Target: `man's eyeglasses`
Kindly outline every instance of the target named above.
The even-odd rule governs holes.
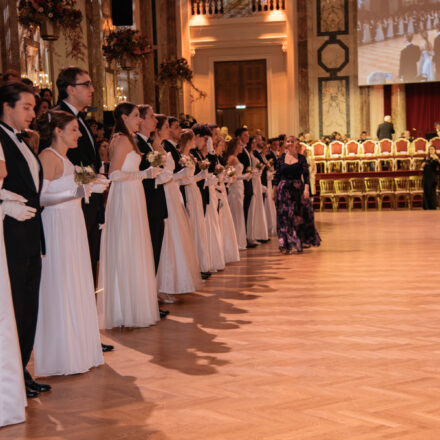
[[[78,83],[70,84],[73,86],[85,86],[89,88],[93,87],[92,81],[85,81],[87,82]]]

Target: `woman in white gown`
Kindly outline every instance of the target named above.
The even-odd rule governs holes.
[[[371,37],[370,26],[369,22],[365,22],[363,25],[363,34],[362,43],[366,44],[371,43],[372,39]]]
[[[228,200],[231,213],[234,224],[239,250],[245,250],[247,246],[246,229],[243,204],[244,198],[244,188],[243,179],[251,179],[251,174],[243,174],[243,166],[237,157],[242,151],[243,147],[236,137],[229,142],[225,157],[228,166],[235,168],[236,174],[229,182],[229,187]]]
[[[110,162],[109,177],[112,182],[106,208],[106,222],[103,232],[101,243],[100,282],[103,287],[103,294],[99,294],[99,304],[101,324],[106,329],[120,326],[131,327],[147,327],[155,324],[160,320],[157,295],[154,260],[147,213],[146,201],[142,181],[146,178],[155,178],[162,170],[152,167],[139,172],[141,157],[137,146],[133,139],[134,134],[138,129],[140,121],[139,111],[136,105],[126,102],[118,105],[114,111],[115,121],[114,133],[110,143]]]
[[[77,142],[81,134],[76,117],[64,111],[55,111],[50,114],[51,147],[44,150],[40,155],[44,177],[40,201],[43,207],[42,220],[46,245],[46,254],[42,261],[42,269],[39,300],[39,308],[34,350],[34,366],[36,376],[65,375],[83,373],[104,363],[102,352],[95,301],[95,292],[85,223],[81,204],[82,198],[90,196],[92,189],[92,184],[78,185],[75,181],[75,167],[66,157],[68,149],[77,147]]]
[[[12,424],[20,423],[25,420],[25,413],[26,399],[22,364],[16,326],[8,272],[8,268],[5,251],[3,233],[3,215],[0,203],[0,427]],[[27,201],[20,196],[2,189],[3,180],[6,176],[6,170],[5,161],[1,144],[0,147],[0,200],[15,200],[22,203]]]
[[[217,190],[217,195],[219,202],[219,212],[218,212],[221,234],[223,241],[223,246],[225,262],[226,263],[236,262],[240,260],[238,244],[234,223],[229,205],[225,181],[230,179],[226,177],[226,171],[223,166],[223,170],[217,175],[218,182],[216,190]],[[225,146],[225,142],[223,138],[218,140],[216,147],[216,154],[219,158],[223,156]]]
[[[274,196],[272,183],[274,176],[274,168],[275,167],[271,166],[267,171],[267,179],[266,196],[264,202],[267,223],[268,233],[269,237],[275,236],[277,232],[276,226],[276,208],[274,200]]]
[[[197,182],[206,178],[207,174],[205,170],[201,171],[194,176],[195,164],[189,151],[195,147],[195,137],[192,130],[187,129],[182,132],[179,144],[180,148],[180,152],[188,170],[188,176],[179,181],[180,185],[184,187],[186,198],[186,208],[188,215],[194,241],[198,264],[202,273],[208,273],[213,269],[211,266],[211,256],[209,252],[208,241],[203,209],[203,204],[201,194]]]
[[[376,25],[376,29],[375,40],[377,42],[382,41],[385,39],[383,30],[382,21],[378,21]]]
[[[201,276],[193,237],[190,224],[178,183],[180,179],[188,177],[188,170],[184,168],[174,175],[175,163],[171,153],[166,153],[161,144],[164,140],[169,138],[169,124],[165,115],[156,115],[157,121],[157,126],[153,136],[153,149],[167,155],[165,170],[155,181],[160,184],[164,184],[164,188],[167,205],[168,217],[165,221],[165,227],[160,259],[157,275],[158,292],[171,295],[195,292],[201,285]]]
[[[251,241],[268,241],[268,233],[267,222],[263,199],[263,193],[261,181],[262,170],[257,168],[261,162],[254,156],[253,152],[257,146],[257,142],[256,138],[251,138],[248,147],[251,156],[252,176],[252,183],[253,195],[251,200],[247,222],[248,240]]]
[[[418,72],[421,77],[426,81],[434,81],[434,67],[432,59],[433,52],[431,43],[429,42],[427,33],[426,31],[422,33],[422,37],[424,40],[422,44],[421,49],[422,50],[421,55],[418,66]]]

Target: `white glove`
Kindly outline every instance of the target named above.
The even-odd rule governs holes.
[[[201,180],[206,179],[208,174],[207,171],[208,170],[203,170],[194,176],[194,182],[196,183],[200,181]]]
[[[213,142],[211,137],[208,137],[207,142],[207,148],[208,154],[210,154],[214,155],[215,153],[214,147],[213,146]]]
[[[261,185],[262,189],[262,194],[266,194],[267,192],[267,187],[263,185]]]
[[[175,181],[179,181],[179,180],[184,178],[189,177],[194,174],[194,168],[185,167],[178,172],[173,174],[173,180]]]
[[[110,180],[106,179],[103,175],[98,175],[98,177],[92,185],[92,192],[100,194],[104,193],[107,189],[110,183]]]
[[[217,177],[213,175],[209,175],[206,179],[205,181],[205,185],[207,186],[216,185],[218,181]]]
[[[173,179],[173,173],[169,170],[166,169],[160,173],[155,179],[155,185],[157,188],[157,185],[163,184],[167,183]]]
[[[146,177],[144,178],[149,179],[154,179],[164,171],[163,168],[158,167],[154,167],[150,166],[150,167],[143,171],[142,171]]]
[[[43,187],[40,196],[40,202],[42,206],[52,206],[83,197],[87,200],[91,193],[92,188],[92,184],[80,185],[75,188],[57,192],[48,192],[48,188],[51,182],[47,180],[43,180]]]
[[[20,195],[5,189],[0,189],[0,200],[16,201],[24,204],[28,201],[26,199]]]
[[[148,172],[149,168],[145,170],[136,172],[127,172],[120,170],[113,171],[109,176],[110,181],[127,181],[142,180],[149,177],[147,175],[152,171]]]
[[[243,180],[250,181],[252,179],[253,175],[253,173],[247,173],[243,176]]]
[[[4,214],[9,216],[13,218],[18,221],[25,221],[30,219],[34,217],[36,213],[37,209],[23,204],[17,201],[7,200],[2,203],[1,207]]]

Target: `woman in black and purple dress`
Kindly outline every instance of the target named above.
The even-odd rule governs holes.
[[[295,249],[299,254],[305,248],[320,245],[321,239],[315,227],[312,203],[310,197],[310,185],[308,164],[305,156],[298,153],[300,146],[298,139],[292,135],[286,138],[286,152],[276,161],[276,173],[273,181],[274,189],[274,195],[277,211],[277,230],[280,252],[291,254]]]

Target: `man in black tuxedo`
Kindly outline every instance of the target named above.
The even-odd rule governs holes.
[[[85,109],[91,105],[94,89],[91,79],[87,71],[77,67],[69,67],[62,70],[59,75],[56,82],[59,94],[59,104],[53,109],[58,110],[62,110],[77,116],[80,131],[82,136],[78,139],[78,147],[75,149],[70,149],[67,154],[68,158],[74,165],[81,166],[92,166],[96,173],[100,173],[101,163],[98,149],[92,132],[86,120]],[[82,199],[82,205],[87,231],[90,255],[95,286],[97,285],[97,271],[99,258],[100,244],[100,224],[105,224],[104,205],[103,194],[94,192],[89,199],[88,205]],[[105,352],[113,350],[114,346],[102,344],[103,351]],[[100,185],[99,187],[103,193],[106,188]]]
[[[170,152],[172,155],[175,165],[174,173],[177,173],[183,169],[183,167],[180,163],[181,155],[178,148],[178,144],[180,140],[180,136],[182,131],[177,118],[170,116],[166,119],[168,119],[169,129],[169,135],[168,139],[164,140],[163,144],[165,151]],[[184,187],[179,187],[184,201],[186,207],[186,197]]]
[[[158,268],[164,232],[164,224],[165,220],[168,216],[166,201],[164,189],[162,184],[155,186],[155,179],[143,179],[143,183],[146,196],[149,224],[154,256],[156,273]],[[139,149],[143,154],[140,166],[140,170],[144,170],[151,166],[147,158],[147,154],[154,151],[149,139],[150,135],[156,127],[157,121],[152,108],[150,105],[140,105],[139,110],[141,121],[139,131],[136,136],[136,141]]]
[[[378,140],[387,139],[393,140],[392,139],[392,137],[395,132],[393,125],[391,121],[391,116],[388,115],[384,117],[384,122],[380,124],[379,125],[377,131],[377,136]]]
[[[4,239],[16,322],[23,366],[27,397],[35,397],[41,392],[49,391],[52,387],[34,381],[26,368],[32,353],[37,323],[41,272],[41,253],[44,253],[44,238],[42,232],[40,197],[43,180],[43,174],[40,162],[29,146],[24,142],[22,132],[27,129],[34,117],[35,97],[32,89],[19,81],[0,86],[0,140],[4,154],[8,174],[3,183],[3,188],[23,197],[28,202],[22,203],[11,200],[3,201],[2,208],[4,215]]]
[[[435,137],[440,137],[440,121],[436,122],[435,121],[434,127],[434,131],[432,132],[426,133],[426,139],[429,140],[430,140]]]
[[[269,141],[270,144],[268,153],[266,155],[266,159],[268,160],[272,160],[274,165],[278,157],[280,148],[280,142],[279,138],[271,138]]]
[[[249,133],[247,128],[242,127],[235,130],[235,135],[239,140],[243,147],[243,151],[237,157],[239,161],[243,164],[243,173],[245,174],[247,169],[251,166],[251,157],[247,147],[249,140]],[[247,223],[248,213],[251,201],[253,195],[252,180],[244,180],[244,201],[243,203],[245,219],[246,229],[247,227]],[[248,241],[247,246],[249,248],[256,247],[257,243],[252,243]]]
[[[146,197],[148,219],[155,264],[155,272],[157,273],[160,258],[165,226],[165,220],[168,216],[165,194],[163,184],[156,185],[156,179],[143,179],[143,184]],[[152,108],[150,105],[138,105],[141,122],[135,140],[142,155],[142,157],[139,168],[141,171],[147,169],[152,166],[147,157],[150,152],[154,152],[149,137],[156,127],[157,121]],[[168,315],[169,311],[159,309],[162,318]]]
[[[398,76],[406,83],[417,82],[417,64],[420,58],[421,52],[419,46],[412,44],[413,34],[406,34],[406,40],[407,42],[405,48],[400,52],[399,74]]]
[[[433,57],[433,61],[435,65],[436,72],[435,73],[435,79],[436,81],[440,81],[440,23],[438,23],[437,28],[437,33],[434,39],[433,49],[434,53]]]

